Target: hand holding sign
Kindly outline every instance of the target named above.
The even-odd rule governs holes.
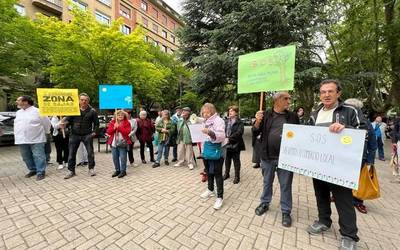
[[[330,132],[337,133],[341,132],[345,127],[345,126],[339,123],[335,123],[331,125],[330,126],[329,128]]]

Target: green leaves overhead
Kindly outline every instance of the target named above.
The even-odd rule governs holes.
[[[319,13],[326,1],[309,0],[301,1],[279,0],[225,0],[221,1],[201,0],[187,0],[184,4],[184,14],[187,24],[179,33],[179,37],[182,44],[180,56],[182,60],[187,61],[189,66],[194,69],[194,74],[191,82],[195,90],[201,95],[205,95],[209,101],[217,101],[236,96],[237,66],[238,56],[247,53],[296,43],[300,48],[304,47],[309,50],[315,49],[310,42],[315,32],[316,21]],[[315,55],[311,54],[307,59],[309,61],[314,60]],[[307,64],[301,66],[307,69]]]

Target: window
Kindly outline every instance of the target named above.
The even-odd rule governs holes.
[[[175,30],[176,26],[175,22],[171,21],[171,26],[172,30]]]
[[[167,38],[167,32],[164,30],[162,30],[162,37]]]
[[[80,8],[80,9],[85,11],[87,9],[87,5],[86,5],[83,3],[77,0],[72,0],[73,4]]]
[[[150,40],[151,39],[147,36],[144,36],[144,40],[145,42],[149,42]]]
[[[122,25],[121,28],[121,32],[126,35],[129,35],[131,32],[131,28],[130,27],[126,25]]]
[[[176,39],[174,35],[171,35],[171,40],[174,44],[176,41]]]
[[[154,8],[153,9],[153,17],[157,19],[158,19],[158,10]]]
[[[108,18],[108,16],[97,11],[95,13],[96,20],[101,23],[106,25],[110,25],[110,20],[111,20],[109,16]]]
[[[167,18],[164,14],[162,17],[162,24],[167,25]]]
[[[126,18],[130,19],[131,14],[131,10],[127,7],[123,5],[120,5],[120,14]]]
[[[155,46],[158,46],[158,41],[153,41],[153,45]]]
[[[24,6],[16,4],[14,4],[14,7],[19,14],[19,15],[24,16],[26,15],[25,8]]]
[[[158,26],[155,24],[153,24],[152,28],[155,33],[158,33]]]
[[[164,45],[162,45],[162,51],[166,53],[168,52],[168,47]]]
[[[141,9],[145,11],[148,11],[148,6],[147,2],[142,0],[141,3]]]
[[[142,15],[142,22],[144,27],[148,27],[148,20],[144,17]]]
[[[97,0],[100,2],[108,6],[111,6],[111,1],[113,0]]]

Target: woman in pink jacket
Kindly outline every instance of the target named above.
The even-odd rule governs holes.
[[[127,154],[128,146],[132,143],[129,137],[131,131],[131,127],[130,123],[128,119],[128,114],[122,110],[115,111],[114,119],[109,123],[106,134],[107,134],[109,138],[107,144],[111,145],[112,157],[115,168],[115,172],[113,173],[112,177],[116,177],[121,178],[126,176]]]
[[[223,203],[223,180],[222,171],[224,160],[222,152],[222,144],[225,140],[225,123],[223,119],[217,114],[216,109],[214,105],[210,103],[207,103],[202,106],[201,113],[205,120],[204,123],[204,129],[201,131],[208,136],[208,140],[204,144],[203,155],[203,159],[208,179],[208,188],[205,192],[201,194],[201,197],[205,199],[210,197],[215,196],[214,185],[214,178],[217,186],[217,198],[213,207],[217,210],[221,208]]]

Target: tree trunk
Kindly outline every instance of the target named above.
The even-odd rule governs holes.
[[[385,15],[386,29],[385,35],[388,48],[390,55],[392,86],[389,98],[388,105],[396,105],[400,103],[400,61],[399,44],[399,40],[397,31],[395,27],[396,26],[395,21],[396,21],[395,12],[395,1],[391,0],[384,0],[385,11]]]

